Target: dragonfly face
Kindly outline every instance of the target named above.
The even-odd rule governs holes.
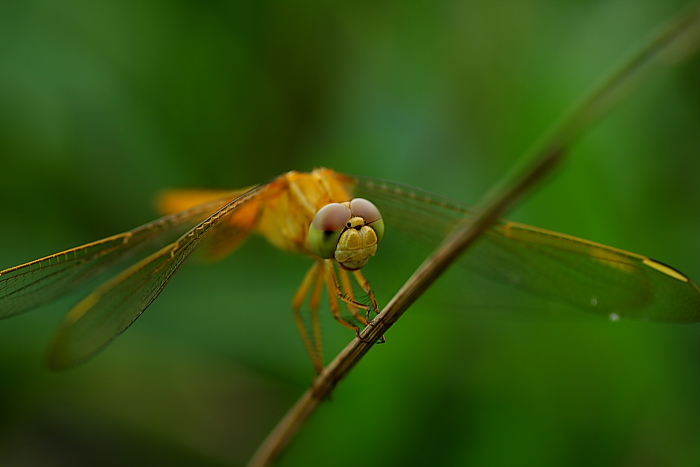
[[[371,257],[375,255],[384,232],[384,224],[378,209],[369,201],[359,197],[348,202],[342,203],[331,203],[321,208],[316,215],[309,228],[308,240],[311,250],[320,257],[326,259],[334,258],[343,268],[351,271],[360,269],[365,266]]]

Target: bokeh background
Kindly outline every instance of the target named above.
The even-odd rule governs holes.
[[[235,188],[263,182],[290,169],[307,170],[322,164],[344,172],[390,179],[474,203],[567,108],[684,2],[666,0],[333,2],[63,1],[32,0],[0,3],[0,269],[141,225],[155,217],[153,196],[167,187]],[[416,305],[391,331],[387,344],[374,349],[306,426],[279,464],[288,466],[425,465],[615,466],[700,465],[700,327],[621,322],[576,316],[554,320],[476,316],[428,297]],[[236,254],[219,263],[188,263],[139,321],[97,358],[74,370],[53,374],[42,366],[44,348],[60,318],[82,293],[0,323],[0,466],[145,465],[202,466],[241,465],[309,383],[314,373],[294,327],[288,304],[309,261],[274,250],[261,239],[252,239]],[[649,255],[700,279],[700,182],[700,59],[661,73],[579,141],[568,164],[511,216],[518,220]],[[327,346],[331,354],[354,337],[326,316]]]

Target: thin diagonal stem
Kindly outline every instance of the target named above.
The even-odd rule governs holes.
[[[700,41],[700,6],[693,5],[664,25],[634,54],[597,86],[542,139],[543,144],[537,144],[524,156],[523,161],[489,192],[471,219],[462,223],[414,273],[370,325],[330,363],[269,435],[249,463],[249,467],[261,467],[271,465],[308,418],[358,362],[402,315],[469,246],[486,229],[516,203],[521,200],[560,163],[573,140],[629,93],[647,76],[653,67],[679,61],[694,52]]]

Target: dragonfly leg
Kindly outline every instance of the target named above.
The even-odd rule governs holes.
[[[365,317],[361,314],[359,310],[366,310],[367,306],[357,301],[348,271],[343,268],[338,269],[339,273],[340,283],[335,285],[339,286],[336,290],[336,295],[347,304],[348,309],[354,318],[362,324],[367,325],[368,323]]]
[[[361,304],[351,300],[344,294],[338,281],[333,263],[329,260],[325,260],[324,264],[326,284],[328,291],[329,303],[334,319],[344,326],[355,331],[355,332],[359,337],[360,328],[356,325],[344,319],[341,315],[339,303],[339,299],[349,304],[358,308],[362,308],[365,307]],[[364,318],[358,312],[357,316]]]
[[[366,319],[368,322],[372,322],[371,313],[379,314],[379,307],[374,293],[369,283],[360,270],[354,270],[353,274],[356,280],[363,290],[369,296],[373,306],[365,308],[367,312]]]
[[[360,270],[354,270],[353,274],[356,280],[361,287],[370,298],[373,306],[365,308],[367,312],[366,317],[367,324],[371,325],[373,320],[372,321],[371,314],[373,310],[375,314],[379,314],[379,308],[377,300],[375,295],[368,281],[364,276]],[[383,335],[375,343],[384,343],[387,341]]]
[[[331,309],[336,320],[348,328],[355,330],[357,337],[364,341],[360,335],[361,329],[357,326],[344,319],[340,314],[339,299],[346,303],[349,310],[355,319],[364,326],[371,324],[358,310],[365,310],[368,317],[373,309],[375,313],[378,307],[376,299],[367,281],[361,276],[362,280],[358,280],[363,289],[368,293],[372,302],[372,306],[358,302],[355,297],[349,275],[347,271],[343,269],[339,269],[340,282],[338,281],[333,264],[329,262],[326,275],[327,286],[331,303]],[[383,336],[374,343],[385,343],[385,338]],[[335,290],[335,295],[330,291]]]
[[[322,291],[323,281],[323,276],[321,273],[321,265],[317,262],[311,268],[305,276],[293,300],[292,309],[295,321],[307,352],[311,358],[316,370],[320,373],[323,368],[323,354],[319,312],[320,299]],[[311,292],[309,304],[311,323],[311,330],[313,337],[309,335],[309,331],[302,318],[301,309],[304,302]]]

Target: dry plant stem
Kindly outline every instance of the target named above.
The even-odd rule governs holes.
[[[313,383],[264,441],[249,463],[249,467],[269,466],[273,463],[306,420],[356,364],[403,314],[485,229],[523,197],[563,160],[564,152],[575,138],[636,87],[654,64],[666,65],[686,57],[695,51],[700,41],[700,7],[693,5],[667,23],[628,60],[611,74],[566,115],[543,140],[544,144],[535,145],[513,172],[491,190],[472,219],[459,225],[427,261],[420,266],[375,319],[318,376]]]

